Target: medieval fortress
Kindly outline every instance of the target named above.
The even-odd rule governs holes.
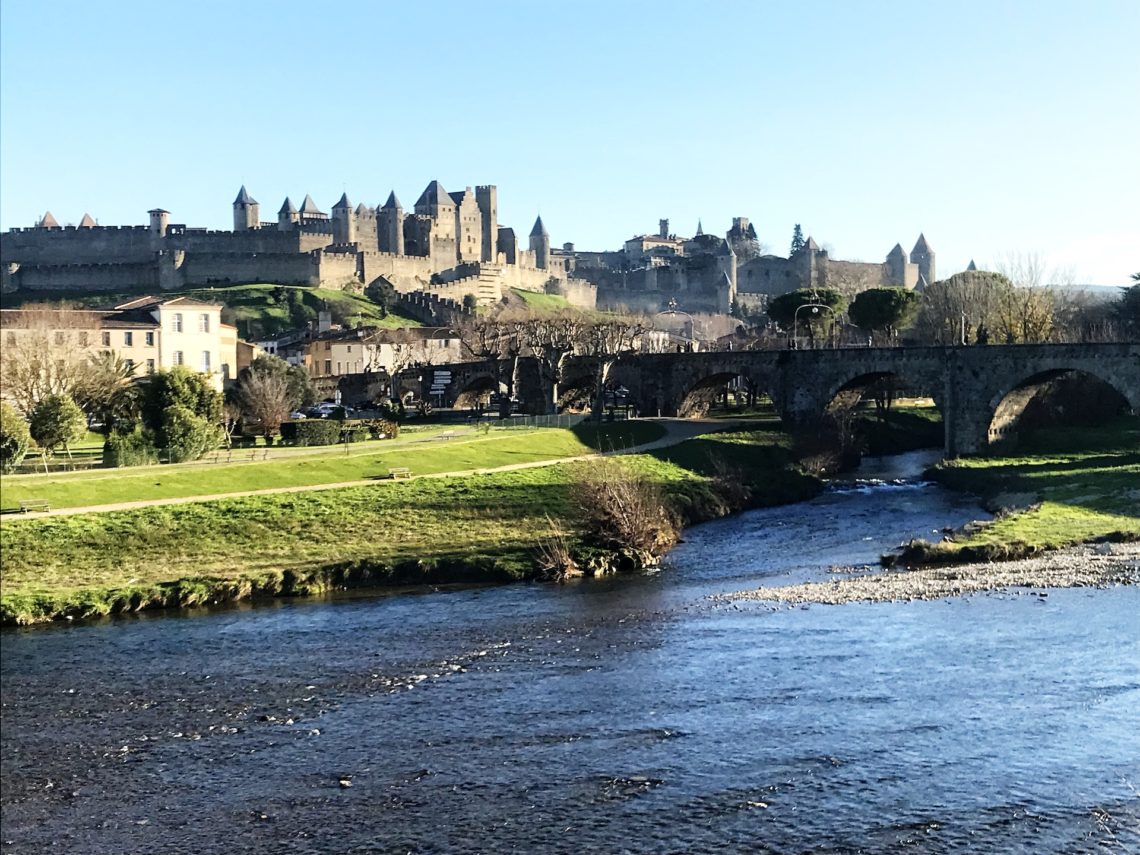
[[[872,287],[893,286],[915,289],[935,280],[935,254],[921,234],[909,257],[898,243],[880,264],[834,260],[811,239],[788,258],[762,253],[755,229],[745,217],[735,218],[725,237],[704,233],[700,223],[691,239],[670,234],[668,220],[660,220],[658,232],[630,238],[618,251],[577,251],[571,242],[554,249],[541,217],[537,218],[524,246],[513,228],[498,223],[498,189],[491,184],[449,193],[436,181],[431,181],[408,213],[393,191],[381,206],[352,205],[345,193],[327,214],[307,194],[299,209],[286,197],[274,221],[262,221],[259,203],[242,187],[233,203],[233,229],[214,231],[170,222],[170,213],[160,207],[149,211],[149,225],[101,227],[86,213],[78,225],[61,227],[49,211],[33,226],[0,233],[0,285],[4,292],[79,293],[153,292],[254,282],[359,289],[377,285],[409,298],[481,305],[497,304],[511,289],[562,295],[574,306],[658,312],[673,300],[687,312],[727,313],[733,305],[762,308],[768,298],[802,287],[831,287],[852,293]]]

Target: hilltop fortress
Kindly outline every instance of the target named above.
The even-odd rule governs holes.
[[[658,232],[632,237],[618,251],[577,251],[571,242],[554,249],[541,217],[537,217],[524,248],[515,230],[498,222],[498,189],[490,184],[451,193],[432,180],[407,213],[393,191],[381,206],[352,205],[345,193],[327,214],[307,194],[299,209],[286,197],[274,221],[262,221],[259,204],[243,186],[232,204],[233,230],[207,230],[170,222],[170,213],[160,207],[149,211],[149,225],[101,227],[86,213],[78,225],[61,227],[49,211],[31,228],[14,228],[0,235],[0,285],[5,292],[96,293],[148,292],[255,282],[361,289],[376,285],[409,299],[451,306],[498,303],[510,289],[563,295],[574,306],[658,312],[674,299],[687,312],[727,313],[734,303],[745,309],[763,309],[770,297],[803,287],[832,287],[851,294],[873,287],[921,288],[935,280],[935,253],[921,234],[909,257],[898,243],[880,264],[835,260],[810,237],[788,258],[762,253],[754,226],[744,217],[734,218],[724,238],[704,232],[699,222],[695,236],[685,239],[669,232],[669,220],[660,220]]]

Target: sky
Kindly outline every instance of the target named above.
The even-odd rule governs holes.
[[[571,241],[580,249],[617,249],[632,235],[655,231],[662,217],[678,235],[727,231],[734,216],[749,217],[769,251],[786,256],[796,222],[837,258],[880,262],[898,241],[909,251],[922,231],[936,251],[940,278],[964,268],[972,258],[987,268],[1013,253],[1034,254],[1063,280],[1123,286],[1140,267],[1140,1],[1063,2],[752,2],[433,0],[417,3],[196,0],[192,3],[5,0],[0,6],[0,229],[30,226],[49,209],[61,224],[77,223],[87,211],[103,225],[144,224],[150,207],[167,208],[174,223],[231,229],[233,200],[243,183],[260,203],[262,220],[273,220],[286,194],[298,205],[308,192],[326,212],[345,191],[354,204],[380,205],[393,188],[407,210],[433,178],[452,191],[479,184],[498,185],[500,221],[527,235],[540,212],[555,245]]]

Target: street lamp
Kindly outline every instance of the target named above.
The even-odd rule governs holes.
[[[818,315],[821,309],[831,312],[834,321],[837,317],[834,311],[831,307],[821,304],[816,303],[802,304],[795,310],[793,324],[793,340],[795,349],[799,350],[798,343],[798,315],[800,311],[806,308],[811,309],[811,315]]]
[[[678,303],[676,299],[671,297],[667,303],[668,309],[657,312],[653,316],[653,325],[656,330],[656,318],[662,315],[667,315],[674,316],[678,314],[686,316],[689,320],[690,333],[689,338],[690,345],[695,344],[695,320],[691,314],[678,309]]]

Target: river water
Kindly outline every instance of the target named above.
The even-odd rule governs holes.
[[[693,528],[660,572],[566,585],[527,585],[290,602],[4,632],[2,640],[2,851],[15,853],[454,852],[1092,853],[1140,850],[1140,588],[1008,592],[944,601],[786,608],[709,600],[708,594],[826,577],[832,565],[871,562],[896,543],[983,515],[967,501],[930,485],[890,482],[922,462],[908,457],[877,473],[886,483],[847,483],[801,505],[753,512]]]

